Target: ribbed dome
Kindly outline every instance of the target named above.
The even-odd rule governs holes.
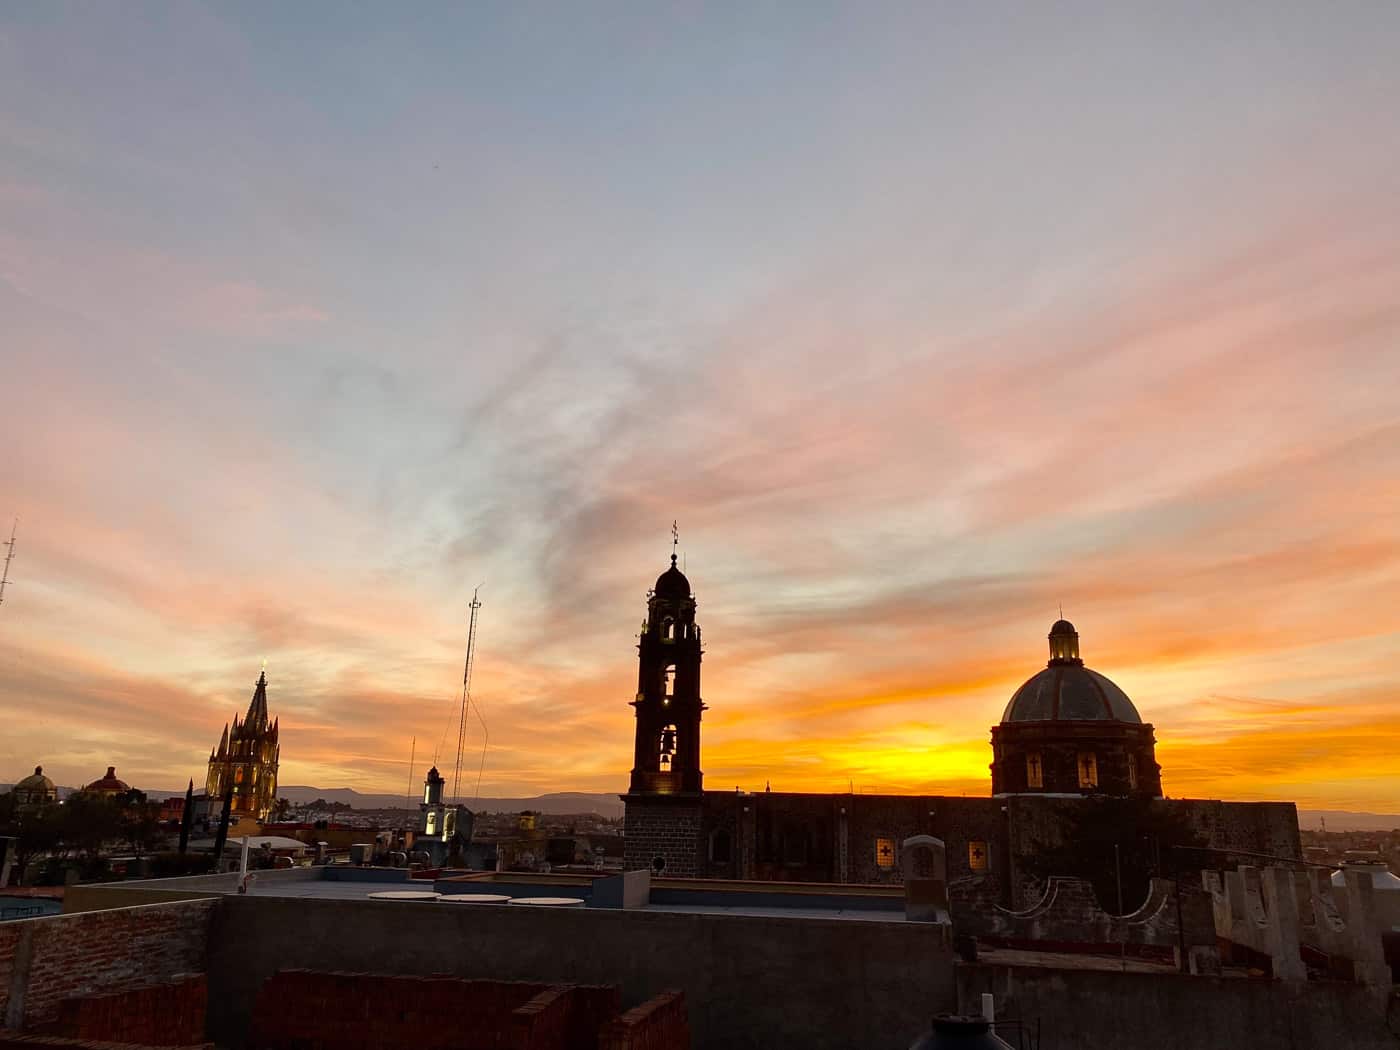
[[[1003,714],[1002,722],[1049,721],[1113,721],[1141,724],[1142,720],[1128,696],[1108,678],[1085,667],[1079,653],[1079,634],[1068,620],[1060,619],[1053,624],[1048,636],[1050,659],[1045,669],[1033,676],[1014,693]]]
[[[672,566],[658,578],[654,589],[655,595],[660,598],[675,600],[683,600],[691,597],[691,589],[687,578],[676,566],[676,555],[672,554],[671,558]]]
[[[1002,723],[1013,722],[1061,720],[1110,720],[1139,724],[1142,720],[1128,696],[1108,678],[1081,665],[1064,663],[1049,666],[1032,677],[1015,692],[1002,715]]]
[[[23,792],[42,792],[53,793],[56,789],[53,781],[42,773],[42,766],[36,766],[33,774],[25,777],[13,786],[13,790]]]

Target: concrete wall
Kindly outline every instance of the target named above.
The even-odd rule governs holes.
[[[129,907],[161,902],[173,902],[204,899],[217,895],[235,892],[242,877],[237,871],[220,874],[73,885],[66,890],[63,909],[65,914]],[[300,868],[254,872],[259,886],[266,886],[281,883],[319,880],[335,869],[306,867]],[[393,873],[395,882],[407,879],[407,869],[365,869]]]
[[[0,1021],[13,1030],[56,1021],[62,1000],[86,995],[107,993],[170,980],[175,976],[203,971],[210,918],[216,902],[207,900],[14,921],[0,928]]]
[[[452,908],[428,904],[234,896],[220,901],[211,935],[209,1035],[223,1046],[241,1046],[259,986],[277,970],[334,968],[370,972],[618,985],[627,1008],[672,988],[683,990],[696,1049],[790,1046],[862,1050],[874,1045],[906,1047],[926,1028],[930,1014],[953,1008],[953,963],[943,928],[929,924],[823,919],[794,919],[613,909]]]
[[[1296,985],[1267,980],[986,965],[959,965],[956,978],[961,1011],[980,1013],[980,995],[987,991],[994,995],[997,1017],[1014,1017],[1041,1025],[1040,1050],[1102,1050],[1107,1047],[1130,1047],[1134,1050],[1217,1050],[1238,1047],[1254,1050],[1304,1050],[1345,1047],[1349,1050],[1395,1050],[1400,1043],[1400,1017],[1392,1005],[1390,1028],[1384,1006],[1360,986],[1327,982]],[[1005,1028],[1002,1035],[1015,1046],[1016,1034]]]

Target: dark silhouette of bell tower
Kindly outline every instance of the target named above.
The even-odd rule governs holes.
[[[636,697],[631,703],[636,712],[635,752],[629,792],[633,796],[698,795],[703,791],[700,763],[700,723],[705,706],[700,695],[701,633],[695,622],[696,603],[685,575],[676,566],[676,556],[673,552],[670,568],[659,577],[648,599],[647,619],[639,639],[639,673]]]

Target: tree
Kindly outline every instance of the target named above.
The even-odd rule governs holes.
[[[0,794],[0,834],[14,837],[16,879],[22,884],[27,867],[33,859],[41,857],[58,848],[60,839],[56,805],[42,805],[22,812],[12,792]]]
[[[1023,869],[1041,880],[1060,875],[1089,880],[1103,909],[1112,912],[1119,910],[1118,882],[1121,876],[1123,913],[1132,911],[1146,900],[1152,877],[1171,877],[1200,870],[1202,854],[1193,851],[1207,843],[1195,830],[1186,814],[1150,800],[1095,796],[1067,803],[1051,841],[1045,842],[1024,862]]]
[[[274,821],[279,822],[284,822],[288,819],[292,806],[290,800],[284,797],[276,800],[272,808],[272,813]]]
[[[221,870],[223,852],[227,839],[230,821],[233,792],[233,785],[231,781],[226,788],[223,799],[220,823],[216,836],[213,853],[215,870]]]
[[[113,800],[80,792],[71,796],[59,809],[59,835],[64,852],[90,860],[98,856],[106,843],[123,837],[123,815],[121,807]]]
[[[156,848],[164,839],[164,833],[160,824],[158,806],[148,803],[144,803],[137,806],[127,807],[123,813],[121,824],[123,835],[137,858]]]
[[[189,837],[193,821],[193,781],[191,777],[188,786],[180,823],[178,852],[183,855],[187,852]]]

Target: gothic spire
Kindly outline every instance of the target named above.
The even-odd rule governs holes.
[[[266,677],[264,669],[260,674],[244,723],[258,731],[266,727],[268,719],[268,712],[266,698]]]

